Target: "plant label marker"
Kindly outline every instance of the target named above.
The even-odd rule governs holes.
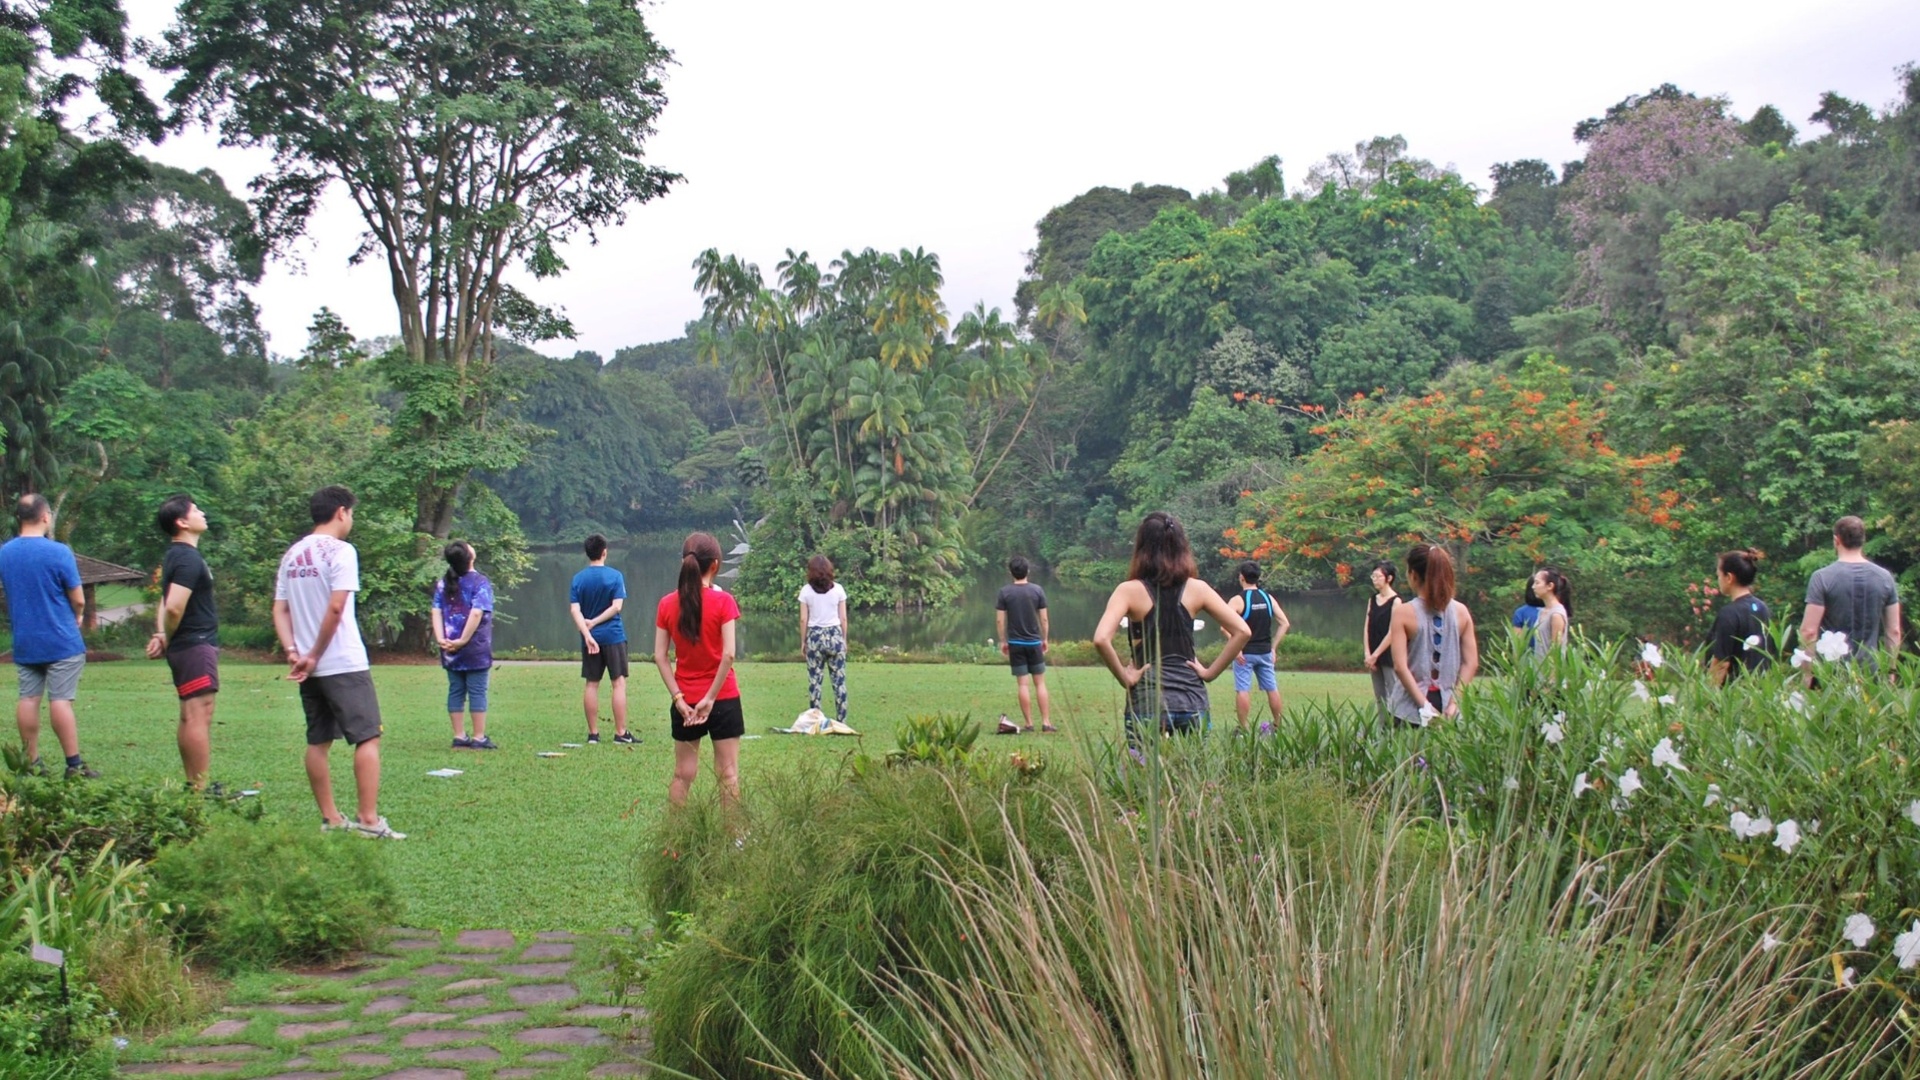
[[[31,948],[31,960],[56,967],[64,966],[64,951],[39,943],[34,943]]]
[[[543,758],[557,758],[566,756],[565,752],[553,751],[537,752],[537,756]]]
[[[463,770],[446,768],[427,771],[426,775],[443,778],[449,778],[464,774]]]

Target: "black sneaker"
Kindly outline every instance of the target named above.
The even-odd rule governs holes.
[[[76,779],[96,779],[100,777],[99,773],[88,766],[83,762],[78,765],[69,765],[65,771],[65,778],[69,780]]]
[[[637,744],[639,740],[629,732],[616,733],[613,738],[613,742],[619,744]]]
[[[475,742],[468,737],[463,735],[452,739],[451,748],[456,750],[473,748]]]
[[[497,750],[498,746],[488,737],[483,737],[485,736],[469,740],[468,747],[474,750]]]
[[[601,741],[598,733],[590,732],[587,737],[587,743],[591,745],[597,745]]]

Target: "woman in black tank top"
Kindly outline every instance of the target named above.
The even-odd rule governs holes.
[[[1365,647],[1363,660],[1370,675],[1377,707],[1384,713],[1386,699],[1394,677],[1390,658],[1386,654],[1390,646],[1390,632],[1394,610],[1402,601],[1396,589],[1397,571],[1392,562],[1383,560],[1375,564],[1369,578],[1376,592],[1369,598],[1363,631]]]
[[[1207,583],[1196,579],[1197,570],[1183,528],[1171,514],[1155,511],[1144,519],[1136,535],[1129,578],[1114,590],[1094,635],[1094,643],[1111,673],[1127,692],[1125,719],[1128,742],[1136,757],[1142,756],[1140,729],[1150,723],[1164,733],[1205,731],[1210,712],[1206,685],[1230,665],[1252,635],[1244,620]],[[1193,619],[1204,612],[1229,632],[1227,644],[1211,664],[1202,665],[1195,655]],[[1124,620],[1128,628],[1129,657],[1123,662],[1112,643]]]

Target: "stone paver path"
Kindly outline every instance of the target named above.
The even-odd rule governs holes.
[[[643,1010],[606,1003],[602,970],[592,965],[595,945],[571,933],[551,932],[521,936],[503,930],[471,930],[445,935],[429,930],[395,929],[379,952],[343,969],[278,975],[261,995],[269,1000],[234,1002],[192,1028],[128,1048],[119,1071],[124,1076],[231,1078],[235,1080],[572,1080],[645,1075],[646,1036]]]

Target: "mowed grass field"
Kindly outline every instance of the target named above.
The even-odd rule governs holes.
[[[493,674],[489,732],[502,749],[492,752],[452,751],[445,709],[445,676],[437,666],[383,665],[373,668],[385,722],[381,811],[409,839],[387,845],[407,924],[421,927],[598,930],[637,923],[642,917],[632,869],[642,835],[664,810],[672,756],[666,721],[667,696],[651,666],[635,666],[630,686],[632,728],[643,739],[638,746],[614,745],[608,687],[602,688],[602,745],[562,748],[585,736],[577,664],[502,665]],[[739,669],[749,736],[742,749],[742,787],[750,809],[755,787],[777,784],[800,768],[836,769],[856,751],[879,755],[895,745],[894,727],[905,716],[936,712],[972,714],[988,733],[1002,711],[1019,718],[1012,679],[1002,667],[857,663],[849,666],[850,722],[862,739],[769,735],[807,706],[805,665],[795,663],[747,663]],[[283,665],[223,662],[213,738],[213,778],[232,788],[257,789],[267,815],[318,827],[319,820],[302,768],[304,724],[295,686],[285,680]],[[182,780],[174,737],[178,711],[164,663],[141,660],[90,664],[81,681],[77,711],[84,756],[108,777],[177,784]],[[987,752],[1036,749],[1067,758],[1119,733],[1120,690],[1103,668],[1058,668],[1047,675],[1060,736],[981,737]],[[1309,699],[1364,700],[1371,694],[1365,675],[1284,672],[1279,679],[1289,702]],[[353,792],[349,749],[341,742],[333,750],[335,797],[351,814]],[[1230,675],[1212,685],[1217,730],[1234,722]],[[711,797],[713,786],[705,747],[696,798]],[[43,755],[58,760],[51,730],[43,730]],[[447,780],[425,775],[441,767],[466,770]],[[5,664],[4,689],[13,697],[15,670]],[[1264,695],[1255,692],[1255,717],[1265,714]]]

